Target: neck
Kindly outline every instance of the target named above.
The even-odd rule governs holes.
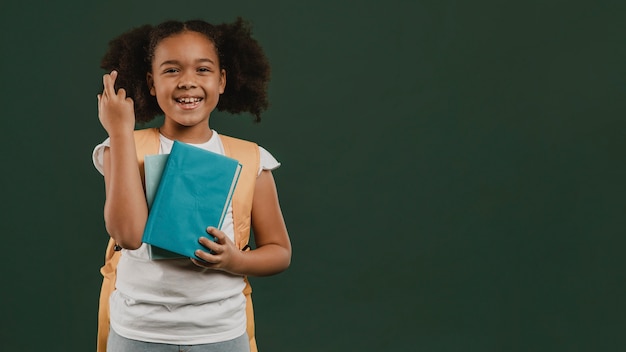
[[[208,141],[212,136],[213,132],[208,125],[200,125],[190,126],[174,125],[165,123],[159,128],[159,132],[169,139],[187,143],[200,144]]]

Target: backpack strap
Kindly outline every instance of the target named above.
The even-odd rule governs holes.
[[[110,237],[105,253],[105,264],[101,267],[100,271],[103,277],[99,300],[98,320],[97,339],[97,352],[106,352],[107,341],[110,327],[109,299],[115,287],[116,273],[116,268],[120,258],[120,252],[115,250],[115,241]]]
[[[115,241],[110,237],[105,252],[105,264],[101,267],[100,271],[103,276],[99,301],[98,322],[97,347],[97,352],[105,352],[108,338],[110,317],[109,308],[109,298],[115,288],[116,274],[116,268],[120,258],[121,252],[117,248]],[[145,191],[144,170],[144,156],[151,154],[158,154],[160,143],[158,130],[155,127],[150,129],[138,130],[134,131],[135,143],[138,164],[143,186]]]
[[[248,246],[251,226],[251,217],[252,203],[256,181],[260,164],[260,154],[258,145],[255,143],[227,136],[219,135],[224,148],[225,154],[237,160],[243,165],[241,173],[232,199],[233,217],[235,237],[235,243],[240,250],[249,250]],[[246,285],[243,291],[246,298],[247,331],[250,341],[251,352],[256,352],[257,348],[255,335],[254,316],[251,293],[252,289],[247,277],[244,278]]]
[[[238,248],[244,250],[248,244],[249,240],[251,221],[252,200],[260,163],[259,146],[255,143],[231,137],[221,135],[220,137],[226,155],[239,161],[243,166],[232,200],[233,204],[233,221],[235,225],[235,241]]]
[[[144,161],[145,155],[150,155],[159,154],[160,142],[159,130],[156,128],[147,128],[149,129],[137,130],[134,131],[136,153],[137,157],[139,170],[141,175],[142,184],[144,187],[145,192],[145,176]]]

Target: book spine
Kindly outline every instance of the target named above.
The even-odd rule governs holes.
[[[222,212],[219,222],[218,229],[221,229],[224,220],[229,207],[232,201],[233,194],[239,179],[241,172],[242,165],[238,163],[238,167],[237,167],[234,175],[233,176],[233,181],[230,189],[226,199],[226,203]]]

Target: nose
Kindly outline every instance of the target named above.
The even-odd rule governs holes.
[[[195,77],[192,73],[189,72],[185,72],[180,78],[180,79],[178,83],[178,88],[183,89],[187,89],[196,88]]]

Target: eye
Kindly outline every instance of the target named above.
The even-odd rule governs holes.
[[[163,73],[166,74],[171,74],[179,72],[180,71],[176,68],[172,68],[174,67],[170,68],[167,68],[163,70]]]
[[[212,70],[208,67],[201,67],[197,69],[198,72],[205,73],[212,72]]]

